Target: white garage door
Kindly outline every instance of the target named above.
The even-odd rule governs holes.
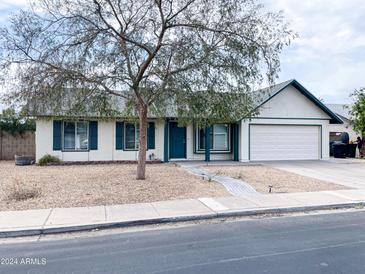
[[[321,132],[319,126],[275,125],[250,125],[250,160],[302,160],[321,159],[321,151],[320,136]]]

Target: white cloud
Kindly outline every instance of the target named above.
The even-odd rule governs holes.
[[[262,0],[268,9],[283,10],[292,27],[300,36],[290,47],[284,50],[282,57],[282,71],[280,75],[280,80],[285,80],[289,78],[295,78],[301,82],[310,90],[320,97],[330,102],[348,102],[350,93],[356,88],[365,86],[365,82],[363,77],[365,70],[365,23],[363,19],[365,12],[365,6],[362,0],[317,0],[305,1],[283,0]]]
[[[14,7],[21,7],[26,5],[28,1],[26,0],[2,0],[0,3],[0,10],[13,8]]]

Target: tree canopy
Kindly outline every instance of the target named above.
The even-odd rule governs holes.
[[[10,133],[14,135],[15,134],[21,134],[27,131],[35,131],[35,120],[27,117],[24,117],[21,113],[17,113],[14,109],[8,108],[9,109],[4,109],[0,115],[0,131],[5,131]]]
[[[352,106],[351,110],[350,111],[352,123],[353,123],[355,131],[356,131],[361,134],[364,138],[365,136],[365,88],[361,88],[356,90],[355,90],[352,96],[355,100],[355,102]]]
[[[147,112],[161,114],[172,108],[181,121],[193,121],[199,126],[206,126],[218,121],[236,121],[243,117],[254,115],[254,98],[250,92],[252,87],[265,79],[271,82],[275,79],[280,68],[280,52],[295,36],[286,23],[282,13],[267,12],[256,0],[140,0],[39,0],[27,10],[20,11],[12,17],[10,27],[0,29],[3,72],[13,71],[16,63],[15,75],[18,83],[7,95],[7,101],[25,106],[35,115],[50,109],[54,115],[67,113],[83,115],[91,111],[101,116],[111,116],[117,113],[127,113],[140,118],[140,155],[145,155],[145,133],[147,122]],[[115,106],[116,98],[121,98],[124,103]]]

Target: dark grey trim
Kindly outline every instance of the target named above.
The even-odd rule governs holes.
[[[282,126],[319,126],[320,128],[320,159],[323,159],[323,141],[322,137],[323,133],[323,129],[321,124],[275,124],[257,123],[250,123],[249,125],[248,132],[249,136],[248,134],[248,159],[250,162],[251,158],[251,145],[250,147],[251,139],[251,125],[256,125],[277,126],[275,125]]]

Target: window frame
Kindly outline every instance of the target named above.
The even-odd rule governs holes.
[[[123,145],[122,150],[125,151],[138,151],[140,147],[136,148],[136,144],[134,149],[132,148],[126,148],[126,133],[126,128],[127,124],[133,124],[135,128],[135,135],[136,137],[136,133],[137,127],[139,131],[139,124],[138,122],[132,123],[134,122],[123,122]],[[154,121],[147,121],[147,126],[146,137],[147,145],[146,150],[153,150],[157,148],[149,149],[148,146],[148,137],[149,125],[150,123],[154,123],[154,127],[156,131],[156,122]],[[156,135],[155,133],[155,137],[156,139]],[[139,146],[139,141],[138,144]]]
[[[89,121],[81,120],[76,120],[78,121],[72,120],[63,120],[62,123],[62,134],[61,138],[62,142],[62,151],[65,152],[86,152],[90,151],[89,136]],[[65,127],[65,123],[74,123],[75,129],[74,131],[75,143],[74,149],[65,149],[64,145],[65,133],[64,129]],[[86,123],[86,132],[88,143],[87,142],[87,147],[86,149],[76,148],[77,129],[77,124],[79,123]]]
[[[139,149],[139,139],[138,142],[138,148],[137,145],[136,139],[137,133],[137,128],[139,131],[138,123],[126,122],[125,121],[123,127],[124,134],[123,139],[124,137],[124,143],[123,150],[128,151],[138,151]],[[127,143],[127,131],[126,129],[127,125],[134,125],[134,132],[135,136],[134,140],[135,144],[134,148],[128,148],[126,147]],[[138,136],[140,136],[139,134]]]
[[[231,124],[225,123],[220,123],[212,125],[211,131],[213,135],[213,143],[214,141],[214,125],[227,125],[228,127],[228,132],[227,136],[228,140],[227,139],[228,149],[226,150],[220,150],[210,149],[210,152],[214,154],[215,153],[219,154],[220,153],[230,153],[232,152],[231,145]],[[195,129],[195,152],[198,153],[204,153],[206,148],[202,149],[199,147],[200,139],[200,132],[201,128],[197,127]]]

